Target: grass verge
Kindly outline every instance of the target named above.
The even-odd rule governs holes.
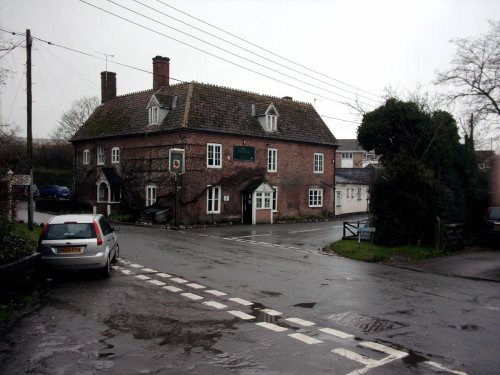
[[[386,246],[372,245],[367,241],[362,241],[359,245],[356,240],[340,240],[330,245],[330,250],[336,254],[347,258],[369,262],[381,262],[404,261],[410,261],[421,260],[445,255],[445,253],[441,251],[437,251],[433,248],[421,246],[411,246],[413,245],[390,247]]]

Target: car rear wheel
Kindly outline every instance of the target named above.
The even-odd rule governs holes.
[[[119,246],[117,243],[116,246],[115,253],[111,261],[112,264],[114,264],[118,261],[119,257]]]
[[[109,278],[111,273],[111,263],[109,255],[106,262],[106,264],[101,270],[101,274],[103,278]]]

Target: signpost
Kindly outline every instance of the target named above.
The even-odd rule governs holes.
[[[372,234],[376,232],[376,228],[372,227],[359,227],[357,228],[358,234],[358,247],[361,241],[361,234],[364,233],[371,233],[371,242],[370,249],[372,249],[373,244],[373,240],[374,234]]]
[[[174,149],[169,149],[169,171],[174,174],[174,189],[175,193],[174,212],[174,224],[176,227],[178,222],[177,218],[178,196],[178,190],[177,181],[179,176],[185,172],[185,149]]]

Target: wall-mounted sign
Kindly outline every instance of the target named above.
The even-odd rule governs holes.
[[[250,161],[255,161],[255,147],[243,146],[234,146],[233,149],[233,160]]]
[[[185,171],[185,150],[183,149],[170,149],[169,152],[169,171],[178,174],[184,173]]]

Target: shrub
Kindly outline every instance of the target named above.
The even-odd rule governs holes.
[[[32,238],[30,238],[17,229],[15,224],[9,222],[5,216],[0,216],[0,264],[4,264],[12,262],[29,255],[33,254],[36,247],[36,240],[34,239],[36,235]]]

